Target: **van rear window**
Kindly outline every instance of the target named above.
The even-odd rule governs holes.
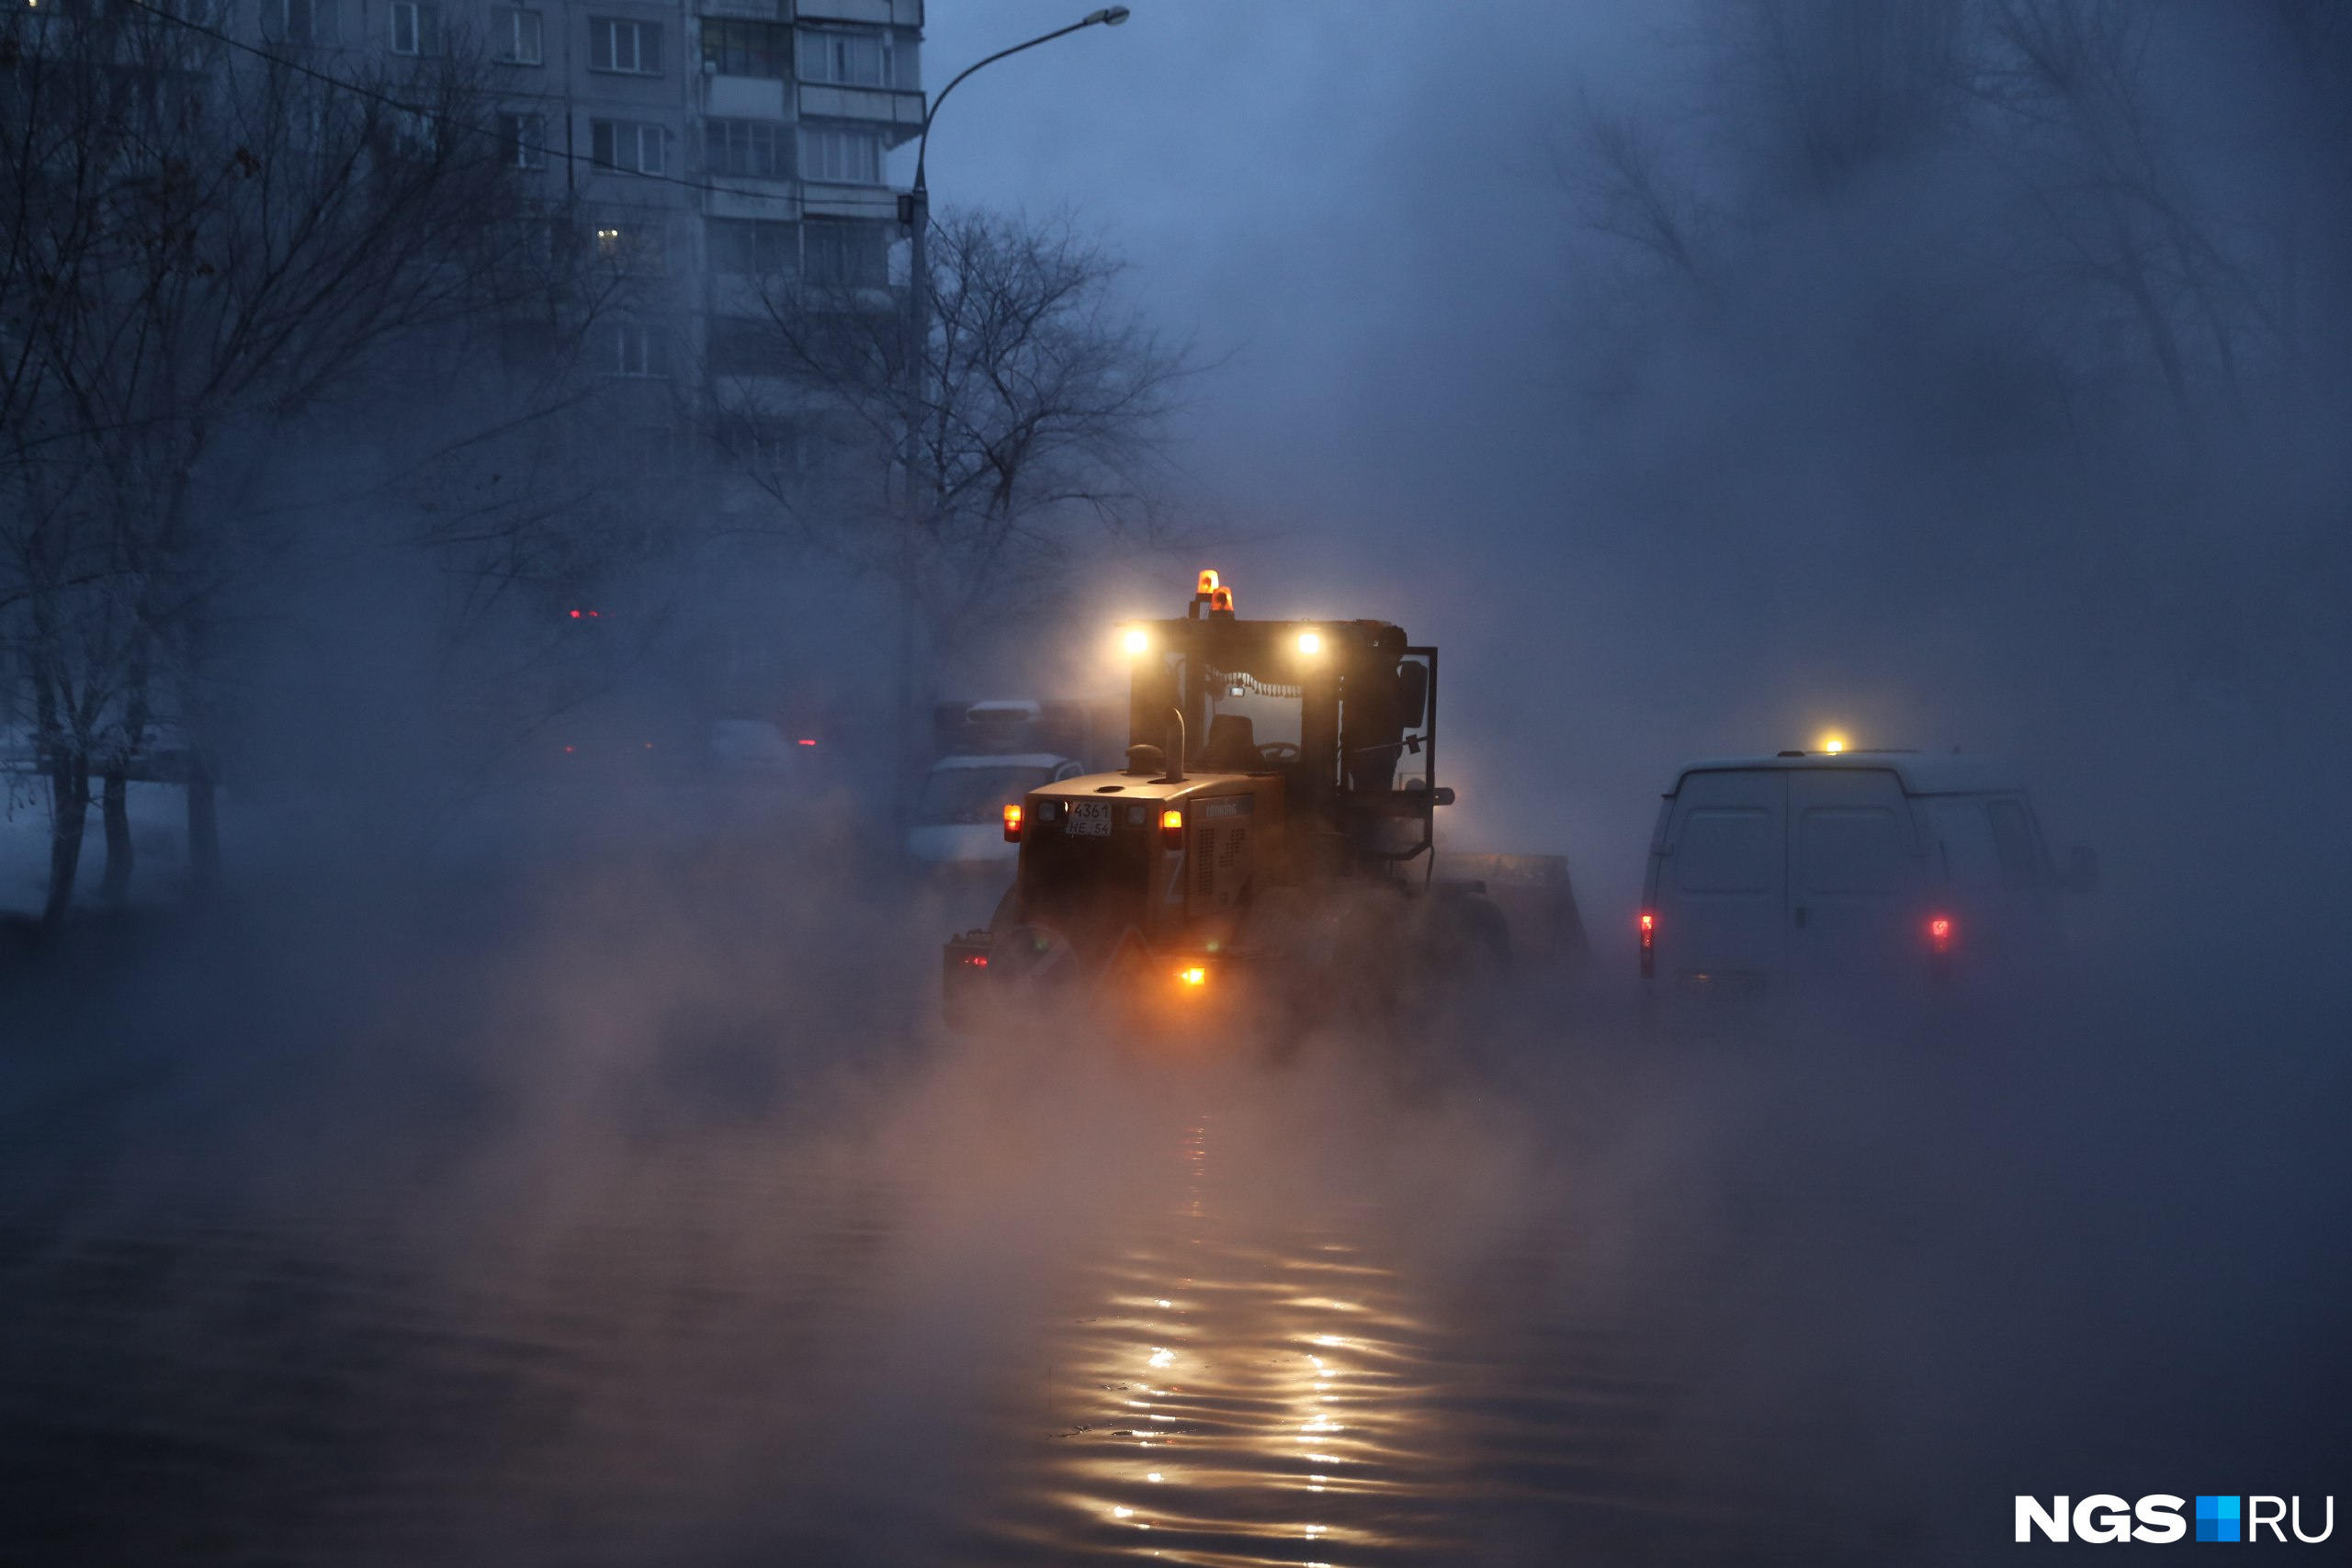
[[[1932,811],[1947,874],[1953,886],[1968,889],[2025,891],[2041,886],[2044,878],[2042,856],[2026,807],[2015,798],[1948,797],[1936,801]]]
[[[2041,857],[2026,807],[2016,799],[1993,799],[1986,803],[2005,885],[2012,890],[2029,890],[2041,882]]]
[[[1836,807],[1809,808],[1803,813],[1801,844],[1804,890],[1817,894],[1877,894],[1896,891],[1903,884],[1911,856],[1892,810],[1872,807]]]
[[[1676,857],[1675,885],[1682,892],[1710,894],[1761,894],[1770,891],[1779,849],[1769,813],[1755,808],[1701,808],[1692,811],[1685,822]]]

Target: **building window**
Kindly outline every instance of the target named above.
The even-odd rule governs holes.
[[[493,9],[492,22],[493,58],[503,63],[537,66],[543,63],[542,14],[537,10],[511,7]]]
[[[883,153],[879,137],[868,131],[845,127],[804,127],[800,135],[802,178],[817,183],[878,184],[882,181]]]
[[[739,19],[704,18],[700,32],[704,68],[719,74],[785,80],[792,74],[792,28],[785,24]]]
[[[502,113],[499,118],[499,130],[506,162],[517,168],[534,170],[546,168],[546,117],[534,113]]]
[[[436,4],[424,4],[415,0],[394,0],[390,6],[390,49],[394,54],[409,56],[435,56],[440,52],[440,6]]]
[[[396,155],[405,160],[418,162],[429,161],[439,152],[439,127],[435,118],[424,112],[399,108],[393,115],[393,145]]]
[[[831,29],[804,28],[801,33],[798,66],[802,81],[868,87],[895,86],[895,54],[891,35],[886,32],[856,32]]]
[[[590,70],[649,75],[659,74],[662,69],[661,48],[662,36],[660,23],[591,17],[590,21]]]
[[[661,275],[665,269],[664,231],[658,226],[637,223],[606,223],[598,225],[593,232],[598,258],[623,272],[639,275]]]
[[[339,42],[338,0],[263,0],[262,15],[265,35],[272,40],[322,45]]]
[[[712,266],[718,273],[757,276],[786,276],[798,269],[798,242],[794,224],[782,220],[713,220],[707,225]]]
[[[284,113],[288,145],[292,149],[305,152],[318,152],[326,146],[327,118],[325,106],[316,97],[305,97],[293,101]]]
[[[836,220],[811,220],[804,225],[802,268],[807,280],[816,284],[860,288],[882,288],[888,284],[888,234],[884,227],[876,223]]]
[[[789,178],[789,145],[784,126],[775,121],[713,118],[705,120],[707,168],[712,174],[759,178]]]
[[[592,120],[592,160],[595,168],[647,175],[662,175],[664,171],[664,131],[660,124],[645,122]]]
[[[604,323],[597,338],[597,367],[605,375],[632,378],[660,378],[665,374],[662,359],[662,344],[657,331],[643,322],[622,317]]]
[[[784,344],[774,323],[766,320],[713,316],[707,329],[707,363],[710,374],[721,376],[778,376],[784,372],[786,358]]]
[[[733,451],[755,475],[772,479],[793,474],[807,466],[808,454],[799,428],[789,424],[762,421],[748,424],[729,443]]]

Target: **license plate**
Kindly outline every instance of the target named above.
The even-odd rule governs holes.
[[[1071,804],[1066,832],[1077,836],[1110,836],[1113,829],[1113,803],[1081,801]]]

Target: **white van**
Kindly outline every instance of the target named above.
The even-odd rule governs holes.
[[[2010,766],[1985,756],[1847,750],[1711,760],[1688,765],[1664,800],[1650,847],[1639,926],[1645,1002],[1655,1017],[1696,1008],[1998,991],[2006,980],[2022,980],[2048,961],[2060,939],[2054,895],[2092,885],[2096,862],[2089,850],[2074,849],[2065,873],[2054,868],[2022,781]]]

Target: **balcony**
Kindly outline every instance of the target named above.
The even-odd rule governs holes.
[[[899,212],[899,190],[883,186],[808,183],[802,186],[803,215],[809,217],[897,222]]]
[[[706,73],[703,77],[704,107],[707,112],[718,117],[783,120],[787,118],[786,85],[780,80]]]
[[[921,28],[924,19],[922,0],[800,0],[796,9],[799,19],[812,21],[832,21]]]
[[[888,143],[895,146],[916,134],[922,127],[926,99],[921,91],[846,86],[802,82],[797,88],[800,118],[851,121],[889,128]]]

